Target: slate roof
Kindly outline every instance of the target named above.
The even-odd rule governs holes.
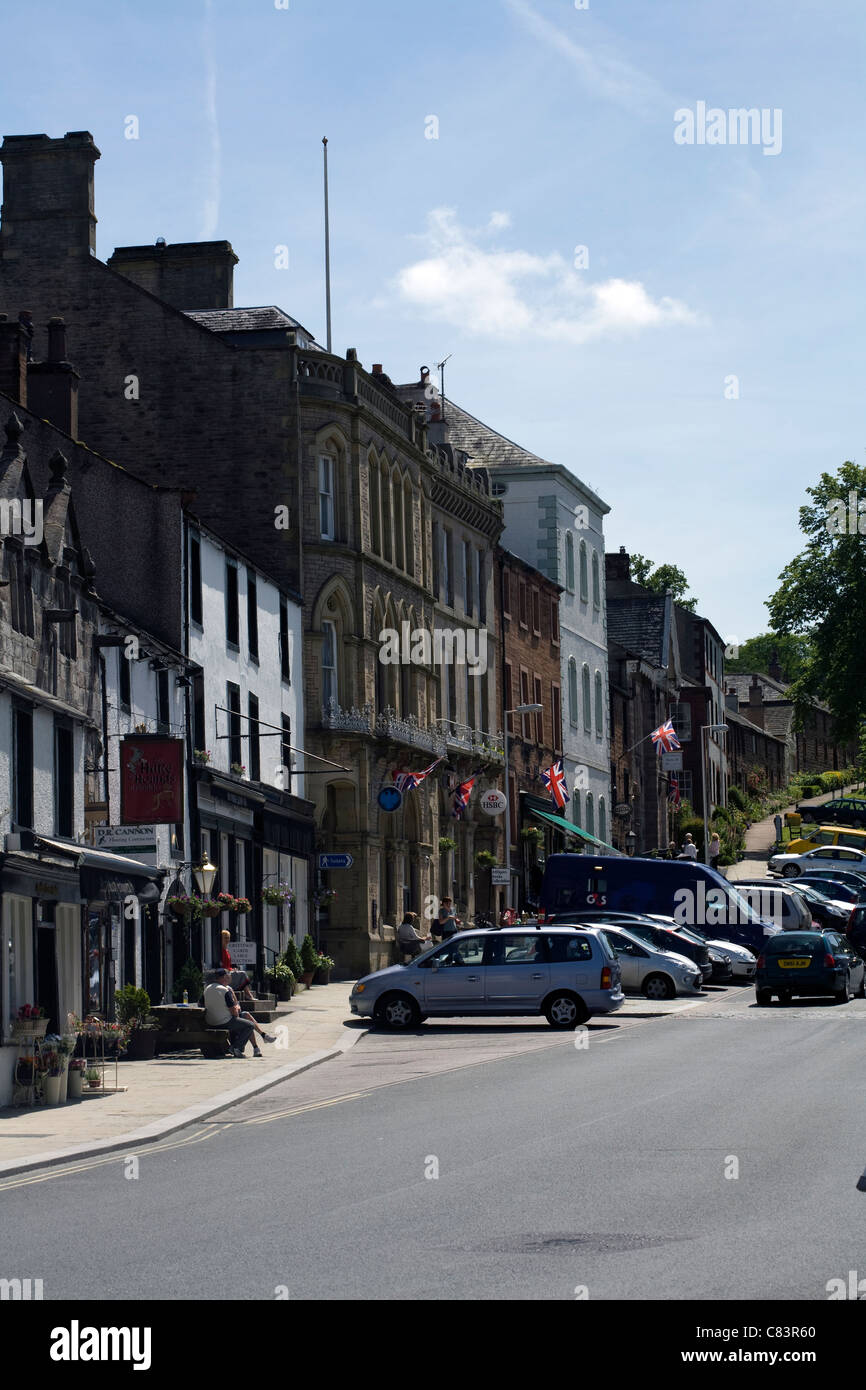
[[[608,637],[633,654],[660,668],[667,668],[670,658],[669,649],[672,600],[669,595],[650,595],[643,597],[607,598],[607,627]]]
[[[228,308],[216,310],[185,310],[184,314],[202,326],[216,333],[260,332],[278,330],[286,331],[292,329],[300,331],[308,341],[308,345],[318,348],[312,334],[298,321],[277,306],[270,305],[245,308]]]

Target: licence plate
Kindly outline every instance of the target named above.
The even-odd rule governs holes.
[[[803,969],[808,968],[811,964],[811,958],[786,958],[779,960],[779,967],[787,969]]]

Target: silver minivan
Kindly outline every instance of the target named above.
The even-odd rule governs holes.
[[[443,944],[426,951],[409,964],[389,967],[358,980],[349,999],[352,1013],[393,1029],[413,1028],[430,1016],[501,1015],[544,1015],[553,1028],[572,1029],[594,1014],[615,1012],[624,1003],[619,962],[600,930],[592,927],[553,927],[531,929],[515,927],[459,932]]]

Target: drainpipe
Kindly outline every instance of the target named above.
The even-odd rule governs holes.
[[[505,632],[504,601],[505,597],[504,574],[504,559],[501,555],[498,560],[499,569],[500,609],[502,616],[502,634],[500,658],[500,683],[501,699],[500,704],[503,715],[503,738],[507,741],[507,716],[504,712],[509,708],[510,692],[506,698],[505,684],[506,678]],[[505,770],[507,807],[505,821],[505,862],[510,864],[510,826],[511,806],[510,789],[508,785],[508,762],[506,758]],[[505,906],[511,906],[511,882],[506,887]],[[515,817],[519,808],[519,801],[515,799]]]

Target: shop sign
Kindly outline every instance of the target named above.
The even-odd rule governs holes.
[[[120,743],[121,793],[121,824],[128,825],[177,823],[183,821],[184,744],[182,740],[153,735],[140,735],[123,738]]]

